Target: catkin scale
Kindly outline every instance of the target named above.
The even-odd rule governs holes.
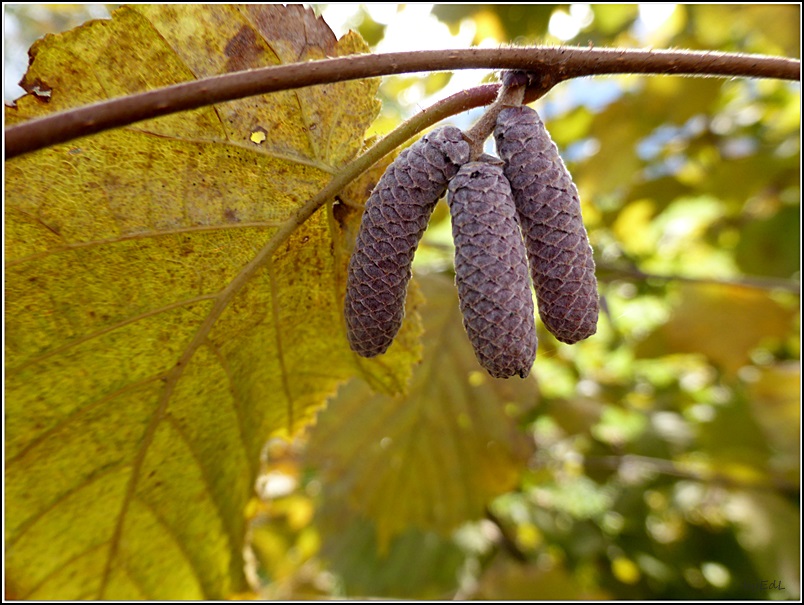
[[[504,172],[511,186],[526,246],[541,319],[549,331],[560,341],[571,344],[595,334],[599,310],[595,265],[583,222],[577,190],[554,144],[536,111],[526,106],[504,108],[498,116],[494,133],[499,156],[504,162]]]
[[[506,378],[515,375],[527,377],[535,359],[537,344],[534,320],[534,310],[529,281],[525,247],[518,224],[510,187],[500,166],[482,162],[464,164],[449,184],[449,203],[455,247],[455,274],[464,325],[479,362],[493,377]]]
[[[404,316],[404,306],[413,257],[436,203],[445,192],[449,181],[469,158],[469,146],[458,127],[446,126],[431,132],[399,155],[384,173],[368,200],[349,265],[344,310],[348,340],[352,349],[363,357],[372,357],[385,352],[398,332]]]

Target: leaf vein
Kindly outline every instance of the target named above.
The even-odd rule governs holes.
[[[68,498],[87,488],[99,480],[119,469],[125,466],[125,461],[120,461],[116,463],[100,469],[75,486],[63,492],[49,504],[35,513],[19,526],[17,534],[10,539],[7,538],[6,547],[7,552],[38,522],[42,520],[46,515],[54,510],[60,504]]]
[[[156,233],[152,232],[143,232],[106,239],[72,243],[15,259],[6,261],[6,268],[45,258],[53,254],[58,254],[84,248],[103,246],[137,240],[163,237],[187,233],[214,231],[223,231],[231,229],[260,228],[276,228],[286,224],[290,217],[269,221],[258,221],[234,223],[229,223],[225,225],[204,225],[164,230]]]
[[[231,517],[225,514],[217,498],[213,483],[207,472],[207,467],[203,462],[193,443],[187,434],[177,421],[172,415],[167,414],[166,419],[171,428],[177,433],[186,446],[194,460],[202,478],[204,489],[216,510],[216,514],[222,526],[225,530],[231,545],[237,545],[239,541],[233,530],[230,523]]]
[[[174,529],[159,513],[155,507],[149,502],[141,497],[134,496],[138,503],[145,508],[164,529],[166,534],[174,544],[187,562],[194,575],[202,593],[208,592],[205,588],[205,584],[203,580],[205,575],[199,567]],[[134,577],[129,573],[128,575],[134,580]]]
[[[62,419],[52,427],[41,433],[33,439],[19,452],[12,458],[6,461],[7,468],[16,463],[39,444],[48,439],[64,427],[100,406],[129,391],[134,390],[142,386],[160,379],[164,378],[164,373],[159,373],[127,385],[77,409],[73,412]]]
[[[25,594],[20,596],[25,600],[31,599],[31,595],[33,595],[64,568],[97,550],[107,545],[105,541],[91,546],[84,550],[77,553],[68,559],[60,566],[55,568],[49,572]],[[84,594],[88,594],[92,591],[88,591]]]
[[[288,154],[282,153],[277,150],[238,141],[234,141],[228,138],[228,133],[226,141],[217,141],[208,139],[188,137],[177,137],[156,132],[152,132],[131,126],[126,129],[136,131],[151,137],[173,141],[177,140],[186,143],[202,145],[219,144],[236,147],[255,153],[286,162],[314,168],[331,175],[337,174],[337,168],[329,164],[318,159],[311,159],[301,155],[289,153]]]
[[[288,373],[286,368],[283,341],[281,334],[281,327],[280,323],[278,298],[279,298],[278,288],[275,277],[274,266],[272,258],[268,258],[268,268],[271,290],[271,305],[272,317],[275,329],[277,352],[277,359],[279,363],[280,373],[282,386],[287,402],[288,434],[290,437],[293,433],[294,417],[294,402],[291,391]]]
[[[60,354],[69,349],[146,318],[155,316],[172,310],[208,300],[214,300],[219,294],[208,294],[177,302],[142,313],[83,336],[79,337],[45,353],[30,359],[15,367],[7,369],[7,375],[12,375],[30,366],[41,362],[53,356]]]
[[[247,432],[246,414],[241,403],[241,399],[237,395],[235,381],[232,375],[227,359],[225,358],[217,345],[211,341],[207,341],[207,345],[215,356],[226,376],[232,398],[232,402],[237,420],[239,440],[244,452],[244,457],[248,462],[250,468],[251,476],[256,477],[259,471],[259,461],[252,457],[247,439],[248,431]]]

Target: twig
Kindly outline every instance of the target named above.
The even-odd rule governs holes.
[[[469,157],[474,162],[483,152],[484,142],[493,131],[499,114],[503,107],[507,105],[521,105],[524,99],[527,86],[523,85],[511,86],[505,83],[501,87],[497,98],[495,101],[472,127],[464,133],[466,138],[469,139],[471,152]]]
[[[800,294],[801,286],[799,281],[778,278],[755,276],[745,276],[733,279],[719,278],[699,278],[676,275],[662,275],[646,273],[635,267],[622,266],[598,262],[596,265],[599,278],[604,279],[629,278],[641,280],[661,280],[659,281],[723,285],[765,290],[782,290],[794,293]]]
[[[493,513],[489,507],[486,507],[485,514],[486,518],[496,526],[500,534],[500,541],[505,551],[517,561],[521,563],[526,563],[528,559],[527,555],[520,549],[516,542],[515,538],[510,535],[507,529],[500,519]]]
[[[354,56],[248,70],[179,84],[69,110],[6,128],[4,157],[8,159],[52,145],[136,122],[226,101],[272,92],[341,81],[404,73],[484,68],[495,69],[516,69],[538,72],[545,87],[549,88],[567,79],[585,76],[611,74],[660,74],[714,76],[735,76],[800,80],[800,62],[793,59],[734,53],[577,48],[573,47],[534,47],[530,48],[472,49],[421,51]]]
[[[790,494],[799,494],[798,487],[785,479],[777,476],[771,476],[768,481],[758,480],[754,481],[737,479],[726,474],[713,470],[696,471],[692,469],[687,469],[673,461],[645,456],[629,454],[622,456],[611,456],[589,457],[585,458],[584,463],[586,467],[596,469],[618,471],[624,466],[629,464],[636,465],[649,469],[657,473],[678,478],[698,481],[709,484],[735,488],[764,490],[771,489]]]

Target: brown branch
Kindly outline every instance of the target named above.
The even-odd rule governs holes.
[[[485,510],[486,519],[492,522],[497,528],[499,532],[501,545],[506,552],[513,558],[520,563],[528,563],[528,556],[519,548],[514,537],[512,536],[498,516],[493,513],[491,509],[487,506]]]
[[[464,135],[470,141],[470,160],[475,161],[483,152],[484,143],[493,131],[498,116],[503,107],[507,105],[521,105],[525,97],[526,91],[526,85],[511,86],[503,84],[494,103],[487,109],[481,117]]]
[[[562,81],[576,77],[610,74],[666,74],[728,77],[733,76],[800,80],[800,62],[793,59],[733,53],[578,48],[574,47],[532,47],[521,48],[421,51],[354,56],[255,69],[197,80],[68,110],[7,128],[5,132],[5,159],[102,131],[177,112],[255,95],[334,82],[403,73],[483,68],[528,70],[539,74],[546,90]]]

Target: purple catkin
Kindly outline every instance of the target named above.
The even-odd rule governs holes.
[[[365,357],[373,357],[386,351],[395,337],[403,320],[406,294],[414,253],[436,204],[445,192],[449,181],[469,158],[469,146],[458,127],[446,126],[432,132],[402,152],[386,170],[367,202],[348,271],[345,305],[347,336],[352,350]]]
[[[482,162],[464,164],[449,184],[449,202],[455,246],[455,264],[456,282],[465,329],[480,363],[493,377],[506,378],[516,375],[526,378],[534,362],[537,348],[533,303],[528,274],[525,248],[516,217],[516,212],[509,184],[500,166]]]
[[[504,162],[504,172],[511,186],[526,246],[541,319],[548,330],[560,341],[571,344],[586,338],[596,332],[599,308],[594,259],[582,218],[578,192],[554,144],[536,111],[526,106],[503,108],[498,117],[494,134],[499,155]]]

